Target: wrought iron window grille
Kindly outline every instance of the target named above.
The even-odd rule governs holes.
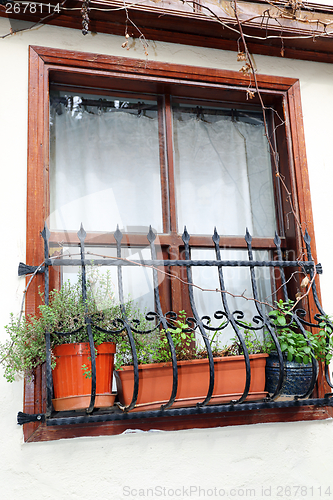
[[[123,332],[127,333],[132,353],[134,372],[134,385],[132,399],[129,405],[124,408],[113,407],[102,412],[95,409],[96,389],[96,365],[94,343],[92,331],[93,319],[86,314],[85,325],[90,347],[91,365],[91,393],[89,406],[85,412],[60,413],[53,411],[52,402],[53,384],[52,380],[50,332],[46,332],[46,412],[39,414],[26,414],[19,411],[17,419],[19,424],[37,421],[46,422],[48,426],[162,417],[169,416],[221,413],[246,410],[307,406],[333,406],[332,393],[325,394],[323,398],[311,398],[318,376],[318,362],[312,354],[311,360],[312,372],[310,385],[305,393],[287,401],[279,400],[285,377],[285,360],[280,346],[276,327],[260,302],[255,269],[259,267],[279,268],[281,275],[283,299],[289,301],[284,269],[288,267],[301,269],[312,280],[316,273],[322,274],[321,264],[316,265],[312,258],[309,236],[307,230],[303,236],[307,254],[307,261],[283,261],[280,238],[276,235],[274,241],[276,248],[277,260],[263,261],[254,260],[251,234],[246,230],[245,240],[247,245],[248,260],[222,260],[219,242],[220,238],[215,228],[212,239],[214,244],[216,258],[212,260],[192,260],[190,256],[190,236],[185,228],[182,238],[184,243],[185,253],[185,260],[160,260],[156,258],[155,235],[150,228],[147,238],[150,248],[151,260],[126,260],[121,257],[121,248],[122,234],[118,227],[114,234],[117,251],[117,258],[95,260],[87,259],[85,253],[85,243],[86,233],[81,225],[78,235],[80,246],[80,259],[66,259],[61,257],[54,260],[49,259],[49,243],[50,233],[46,224],[42,233],[44,241],[44,265],[40,268],[19,264],[19,276],[37,272],[44,273],[45,280],[45,304],[49,304],[49,266],[77,266],[81,267],[82,297],[85,304],[87,299],[86,265],[117,266],[118,290],[122,317],[116,320],[117,329],[111,332],[115,337]],[[154,330],[165,329],[172,362],[173,381],[169,401],[156,410],[130,412],[136,405],[139,388],[139,376],[138,361],[133,332],[145,334],[153,330],[138,332],[126,317],[124,301],[122,269],[125,266],[139,266],[152,267],[154,288],[155,310],[147,313],[147,319],[155,321]],[[164,313],[161,304],[158,281],[158,270],[160,266],[180,266],[186,269],[189,298],[193,317],[186,319],[202,337],[207,353],[209,365],[209,385],[204,400],[191,407],[172,408],[176,398],[178,383],[178,373],[175,347],[168,329],[173,327],[172,319],[177,318],[177,314],[172,311]],[[209,318],[199,316],[195,302],[193,288],[192,269],[196,266],[217,268],[220,287],[221,303],[221,310],[214,313],[215,318],[223,318],[226,323],[231,326],[243,349],[246,372],[246,381],[243,393],[239,399],[226,404],[209,404],[214,390],[214,360],[211,347],[205,332],[219,329],[211,326]],[[279,363],[278,383],[275,392],[259,401],[247,401],[251,379],[251,371],[249,353],[240,328],[244,325],[240,320],[243,312],[230,310],[224,276],[225,267],[244,267],[249,269],[256,314],[252,319],[255,325],[248,328],[255,330],[266,329],[275,345]],[[317,311],[312,321],[306,321],[306,311],[301,308],[294,308],[290,313],[290,325],[293,321],[311,347],[304,327],[319,329],[319,325],[324,319],[333,328],[321,306],[314,279],[311,286],[311,291]],[[328,386],[333,389],[329,374],[328,366],[325,364],[325,376]],[[60,335],[69,335],[74,332],[51,332]],[[95,325],[96,330],[106,331]]]

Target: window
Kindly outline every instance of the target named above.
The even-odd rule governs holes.
[[[78,226],[82,219],[88,233],[87,242],[95,247],[113,244],[111,223],[117,223],[117,218],[100,211],[100,183],[106,186],[101,195],[110,213],[120,208],[121,224],[127,229],[126,240],[130,247],[139,248],[147,244],[142,226],[152,224],[159,235],[160,251],[163,258],[178,259],[182,257],[183,245],[181,237],[182,225],[186,223],[191,234],[191,245],[200,257],[208,253],[212,246],[211,233],[215,224],[221,235],[221,245],[230,252],[242,252],[246,247],[243,235],[247,224],[254,237],[252,242],[254,250],[269,253],[274,249],[274,230],[281,234],[283,250],[297,256],[301,250],[300,233],[290,214],[290,207],[272,167],[270,153],[264,136],[261,110],[257,99],[247,101],[248,76],[231,72],[107,57],[32,47],[30,53],[27,263],[38,266],[43,260],[43,247],[39,232],[49,215],[54,242],[64,241],[69,245],[75,243]],[[266,108],[272,141],[279,154],[281,175],[291,196],[300,221],[306,223],[313,241],[312,213],[308,196],[308,184],[300,108],[299,84],[295,79],[257,76]],[[221,419],[215,416],[180,418],[159,422],[157,427],[171,429],[273,420],[325,418],[323,412],[303,407],[296,415],[291,411],[239,412]],[[87,428],[83,425],[51,430],[42,425],[28,424],[25,430],[25,439],[36,440],[90,434],[112,434],[122,432],[127,425],[123,422],[111,422]],[[161,290],[165,310],[179,310],[188,308],[181,283],[164,280]],[[40,373],[33,384],[26,383],[25,410],[28,414],[41,412],[43,401],[43,381]],[[32,311],[38,304],[37,286],[43,281],[39,276],[27,296],[27,312]],[[122,171],[104,168],[110,157],[122,165]],[[117,148],[110,150],[108,137],[112,130]],[[51,103],[51,132],[49,137],[49,98]],[[153,423],[146,421],[140,428],[152,428]],[[106,128],[101,131],[101,122],[108,122]],[[95,125],[84,128],[85,120]],[[60,277],[54,273],[53,285]],[[86,134],[94,129],[95,137]],[[72,163],[68,172],[68,157]],[[219,175],[223,166],[225,175]]]

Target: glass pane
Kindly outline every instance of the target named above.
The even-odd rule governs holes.
[[[143,313],[155,310],[154,301],[154,291],[152,269],[144,266],[124,266],[122,269],[123,298],[125,303],[131,302],[135,309],[139,309]],[[102,304],[97,303],[101,298],[101,286],[107,278],[110,295],[109,299],[115,304],[119,304],[119,295],[117,266],[98,265],[86,267],[87,279],[93,287],[96,283],[96,290],[95,299],[99,309]],[[116,248],[107,247],[85,246],[86,259],[98,260],[114,258],[115,260],[117,255]],[[149,248],[124,247],[122,250],[122,258],[133,261],[142,260],[149,260],[151,257]],[[80,273],[80,268],[77,266],[62,266],[62,283],[69,281],[73,285],[81,278]],[[80,258],[80,252],[78,248],[62,246],[62,257],[76,259]]]
[[[162,215],[157,105],[154,101],[107,97],[84,95],[56,92],[51,94],[50,119],[50,227],[55,230],[78,230],[82,221],[85,229],[91,231],[114,231],[118,225],[124,228],[152,225],[157,232],[162,232]]]
[[[212,321],[212,326],[217,327],[221,324],[221,320],[214,319],[214,313],[217,311],[224,311],[222,301],[221,294],[215,290],[220,290],[220,286],[217,267],[204,267],[194,266],[192,269],[193,283],[204,290],[194,287],[194,298],[198,313],[200,317],[207,315],[211,317]],[[241,297],[242,293],[248,299],[253,298],[250,270],[248,267],[225,267],[223,270],[225,289],[227,291],[226,298],[230,312],[239,311],[243,311],[244,315],[243,321],[255,325],[252,318],[258,314],[253,300],[247,300]],[[259,299],[262,302],[272,303],[272,283],[271,268],[267,267],[260,267],[255,269]],[[248,260],[248,254],[246,250],[223,249],[221,252],[221,260]],[[212,249],[191,249],[191,256],[193,260],[216,260],[215,251]],[[234,330],[229,325],[221,334],[220,340],[223,345],[228,343],[230,339],[235,336]],[[254,260],[266,261],[270,260],[268,251],[254,251]],[[261,309],[265,310],[265,305],[261,305]]]
[[[264,237],[274,236],[276,226],[271,163],[267,140],[264,134],[264,124],[260,113],[236,111],[210,107],[194,107],[187,104],[173,104],[173,119],[174,153],[178,226],[181,232],[185,224],[191,234],[211,234],[215,225],[220,235],[245,235],[246,226],[252,235]]]

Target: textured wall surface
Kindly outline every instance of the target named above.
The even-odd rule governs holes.
[[[113,437],[87,438],[32,444],[23,444],[22,430],[16,423],[16,412],[22,409],[22,382],[8,383],[0,376],[0,498],[6,500],[72,499],[179,498],[290,498],[329,498],[333,491],[330,445],[333,439],[332,421],[299,423],[264,424],[216,429],[164,432],[135,433]],[[25,279],[16,278],[18,261],[25,261],[27,134],[28,45],[35,45],[145,59],[140,41],[131,42],[129,51],[121,48],[124,38],[106,35],[86,35],[63,28],[39,27],[26,32],[0,40],[1,77],[0,82],[0,169],[1,260],[6,263],[1,272],[0,339],[6,338],[3,327],[8,321],[10,312],[19,313]],[[318,255],[324,269],[321,283],[324,307],[328,313],[333,312],[333,302],[330,295],[333,270],[328,269],[333,239],[330,223],[332,207],[333,177],[331,173],[332,152],[333,65],[256,56],[255,61],[259,73],[299,78],[301,86],[305,132]],[[236,59],[236,53],[161,43],[150,42],[148,58],[152,60],[234,70],[238,71],[241,65]],[[10,27],[8,20],[0,19],[0,36],[8,32]]]

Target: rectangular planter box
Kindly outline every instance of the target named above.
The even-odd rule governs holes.
[[[158,409],[163,404],[167,403],[171,395],[172,383],[172,363],[139,365],[139,389],[137,403],[133,411],[149,410]],[[245,361],[243,356],[226,357],[214,358],[215,381],[213,394],[209,404],[215,404],[226,403],[240,398],[244,391],[246,379]],[[178,386],[176,400],[172,407],[194,406],[195,404],[204,400],[207,394],[209,383],[209,364],[207,359],[198,359],[200,360],[182,361],[178,362]],[[267,354],[250,355],[251,377],[250,391],[247,400],[255,400],[264,398],[267,394],[265,390],[265,369]],[[122,405],[128,406],[132,400],[134,381],[133,366],[125,366],[116,372],[118,396]]]

